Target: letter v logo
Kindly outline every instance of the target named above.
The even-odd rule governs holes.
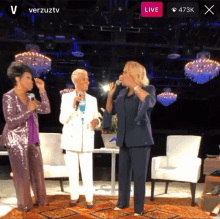
[[[22,2],[20,1],[13,1],[9,3],[6,6],[5,11],[10,18],[17,18],[21,15],[22,11]]]
[[[12,14],[15,14],[17,10],[17,5],[15,5],[14,9],[12,5],[11,6],[11,10]]]

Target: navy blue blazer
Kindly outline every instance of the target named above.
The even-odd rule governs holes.
[[[150,119],[150,115],[154,106],[156,102],[156,88],[152,85],[147,86],[142,88],[149,93],[143,102],[139,101],[137,113],[133,124],[133,128],[130,132],[128,136],[129,136],[129,140],[126,145],[127,147],[144,146],[153,145],[154,141],[152,136],[152,132]],[[112,115],[117,114],[118,119],[118,123],[117,138],[116,145],[122,147],[125,136],[125,108],[124,101],[127,90],[127,88],[121,90],[113,104],[112,110],[109,114],[106,110],[103,116],[103,129],[108,131],[111,130]],[[138,97],[135,93],[135,98],[139,98]]]

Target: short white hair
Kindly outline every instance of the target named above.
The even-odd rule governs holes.
[[[73,71],[71,77],[73,84],[75,81],[75,79],[80,75],[78,74],[82,74],[83,73],[88,75],[87,71],[83,69],[77,69]]]

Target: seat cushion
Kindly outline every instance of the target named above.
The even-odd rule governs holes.
[[[55,166],[46,165],[42,166],[44,167],[44,178],[54,178],[69,177],[68,172],[66,166]]]
[[[188,169],[181,168],[167,167],[162,167],[164,168],[159,168],[155,173],[155,178],[153,179],[159,179],[175,181],[195,182],[197,182],[199,178],[199,173],[195,173],[195,171],[190,172]],[[201,169],[197,170],[200,171],[200,170]]]

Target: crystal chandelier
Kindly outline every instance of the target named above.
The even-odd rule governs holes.
[[[34,75],[34,77],[38,77],[44,72],[51,70],[51,59],[39,53],[40,51],[40,47],[35,44],[28,44],[25,49],[29,51],[15,55],[15,61],[18,61],[29,66],[32,70]]]
[[[65,88],[62,90],[60,90],[60,95],[62,96],[64,94],[69,93],[74,91],[75,89],[73,84],[66,84],[66,88]]]
[[[210,53],[208,52],[201,52],[197,54],[197,57],[195,61],[187,63],[185,66],[185,75],[190,79],[193,81],[198,83],[199,84],[203,84],[214,78],[214,77],[218,75],[220,68],[220,63],[217,62],[210,59]]]
[[[60,95],[62,96],[64,94],[72,92],[76,89],[73,88],[64,88],[64,89],[60,91]]]
[[[172,93],[170,88],[165,88],[163,93],[162,93],[158,95],[157,94],[157,99],[162,105],[167,106],[168,106],[176,101],[177,97],[177,94]]]

